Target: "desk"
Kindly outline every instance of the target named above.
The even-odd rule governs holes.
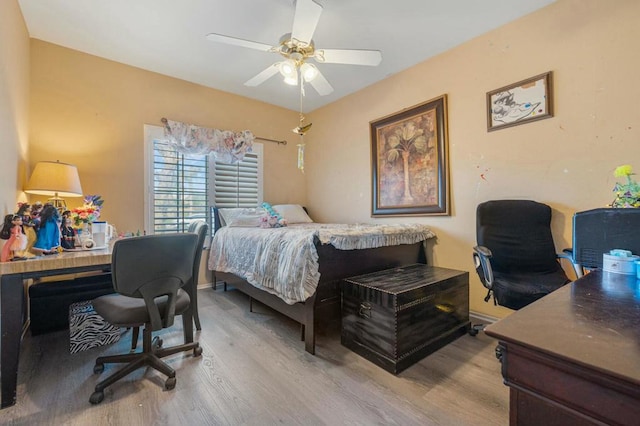
[[[500,356],[504,381],[510,388],[510,425],[589,425],[598,424],[621,425],[638,424],[640,417],[640,284],[635,277],[594,271],[486,328],[485,333],[499,340],[498,350]]]
[[[26,279],[65,274],[110,269],[111,265],[111,252],[110,248],[98,250],[75,252],[67,252],[60,254],[44,256],[29,260],[0,263],[0,328],[1,332],[0,351],[0,376],[1,402],[0,409],[16,404],[17,375],[20,345],[23,328],[27,323],[27,316],[24,281]]]

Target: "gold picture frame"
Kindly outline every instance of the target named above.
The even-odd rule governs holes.
[[[449,215],[448,148],[447,95],[436,98],[385,117],[370,122],[372,173],[372,216],[443,215]]]
[[[553,117],[552,86],[552,72],[550,71],[486,93],[487,109],[487,130],[492,131]]]

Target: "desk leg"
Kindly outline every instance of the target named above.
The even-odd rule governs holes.
[[[22,313],[24,302],[24,290],[22,277],[19,275],[6,275],[1,277],[0,284],[0,320],[1,340],[0,347],[1,353],[0,357],[1,403],[0,408],[4,408],[15,404],[16,400],[18,365],[22,327]]]

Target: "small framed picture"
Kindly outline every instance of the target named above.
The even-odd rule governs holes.
[[[525,123],[553,117],[552,88],[552,73],[550,71],[492,91],[487,93],[487,126],[488,132]]]

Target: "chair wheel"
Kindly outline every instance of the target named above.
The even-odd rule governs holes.
[[[485,327],[485,324],[472,324],[468,330],[468,334],[471,336],[477,336],[480,331],[484,331]]]
[[[95,364],[93,370],[94,374],[99,374],[103,372],[104,370],[104,364]]]
[[[167,390],[171,390],[175,388],[176,383],[176,379],[175,377],[171,377],[167,379],[165,383],[165,389]]]
[[[89,402],[92,404],[98,404],[103,401],[104,397],[104,392],[102,391],[95,391],[91,396]]]
[[[202,355],[203,349],[202,351],[202,347],[198,346],[193,349],[193,355],[194,357],[198,357]]]
[[[157,336],[153,338],[152,345],[157,348],[162,348],[163,342],[162,338],[161,338]]]

